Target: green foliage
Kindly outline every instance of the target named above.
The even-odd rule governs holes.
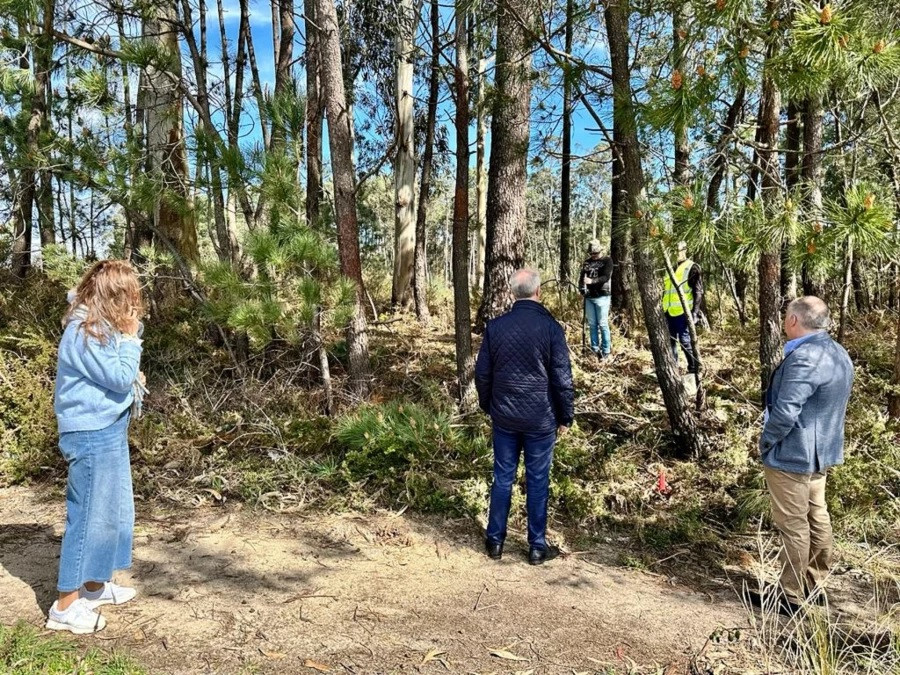
[[[261,349],[275,339],[282,339],[291,344],[299,344],[317,328],[312,325],[318,311],[328,326],[344,326],[352,313],[355,300],[355,288],[351,282],[338,276],[335,250],[319,234],[293,221],[270,230],[250,232],[245,243],[245,250],[253,262],[257,273],[255,278],[246,279],[228,263],[216,262],[205,265],[202,272],[203,280],[210,290],[207,308],[212,319],[248,336],[254,349]]]
[[[414,468],[442,453],[452,454],[457,438],[447,415],[435,415],[433,411],[413,403],[392,402],[380,405],[365,406],[338,421],[335,431],[335,439],[346,452],[344,463],[351,477],[358,480],[373,475],[380,478],[401,473]]]
[[[58,471],[63,463],[56,447],[56,426],[53,408],[53,377],[56,353],[55,345],[42,336],[31,333],[19,336],[0,334],[0,424],[0,484],[9,484]]]
[[[851,240],[855,251],[861,254],[874,256],[881,255],[888,256],[895,252],[897,247],[897,235],[894,225],[894,209],[887,190],[877,186],[864,183],[853,187],[839,200],[828,200],[825,207],[826,217],[830,224],[828,231],[829,237],[836,245]]]
[[[890,85],[900,73],[900,35],[886,27],[884,17],[876,6],[864,0],[845,0],[827,3],[823,8],[819,4],[795,0],[789,45],[787,50],[772,63],[784,91],[793,97],[820,96],[827,94],[836,84],[853,91],[866,91]]]
[[[0,671],[20,675],[141,675],[148,672],[129,657],[117,652],[107,653],[95,647],[83,649],[75,642],[69,641],[55,635],[43,636],[37,629],[20,620],[13,626],[0,626]]]
[[[42,247],[43,271],[49,279],[66,287],[71,288],[77,285],[84,273],[88,265],[84,259],[74,257],[69,253],[64,245],[58,244],[50,244]]]

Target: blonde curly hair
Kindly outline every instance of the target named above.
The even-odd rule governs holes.
[[[144,312],[139,279],[134,269],[129,262],[122,260],[101,260],[94,264],[84,276],[76,288],[74,297],[63,319],[64,328],[75,317],[82,319],[80,328],[84,330],[86,338],[90,336],[105,344],[110,336],[111,330],[124,334],[131,332],[135,322]]]

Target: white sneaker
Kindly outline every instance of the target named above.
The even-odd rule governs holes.
[[[50,609],[46,628],[53,630],[65,630],[77,634],[91,634],[106,628],[106,619],[92,610],[83,598],[78,598],[64,611],[58,610],[58,601],[54,602]]]
[[[89,608],[94,609],[103,605],[121,605],[133,599],[137,595],[137,591],[132,588],[117,585],[111,582],[106,582],[102,588],[96,591],[88,591],[83,585],[79,592],[79,597],[84,600]]]

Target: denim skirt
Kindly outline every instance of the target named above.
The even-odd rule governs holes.
[[[67,506],[66,525],[62,543],[57,590],[61,592],[75,591],[88,581],[104,582],[111,580],[114,571],[131,567],[134,518],[134,505],[128,439],[130,413],[126,412],[116,422],[102,430],[61,433],[59,443],[62,454],[68,463]]]

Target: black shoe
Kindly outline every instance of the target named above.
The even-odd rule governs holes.
[[[596,354],[598,358],[601,362],[605,362],[609,357],[609,354],[604,353],[600,351],[599,350]]]
[[[503,543],[496,543],[485,539],[485,549],[487,554],[490,559],[498,560],[502,558],[503,550]]]
[[[808,603],[822,607],[828,604],[827,596],[823,588],[817,588],[809,592],[806,599]]]
[[[549,545],[545,548],[530,548],[528,559],[529,564],[534,565],[539,565],[558,557],[560,553],[560,549],[555,546]]]
[[[777,605],[773,605],[772,597],[768,594],[764,595],[757,591],[748,589],[745,592],[745,596],[753,606],[762,610],[770,610],[774,608],[781,614],[785,616],[791,617],[801,611],[802,607],[788,599],[783,594],[778,593]]]

